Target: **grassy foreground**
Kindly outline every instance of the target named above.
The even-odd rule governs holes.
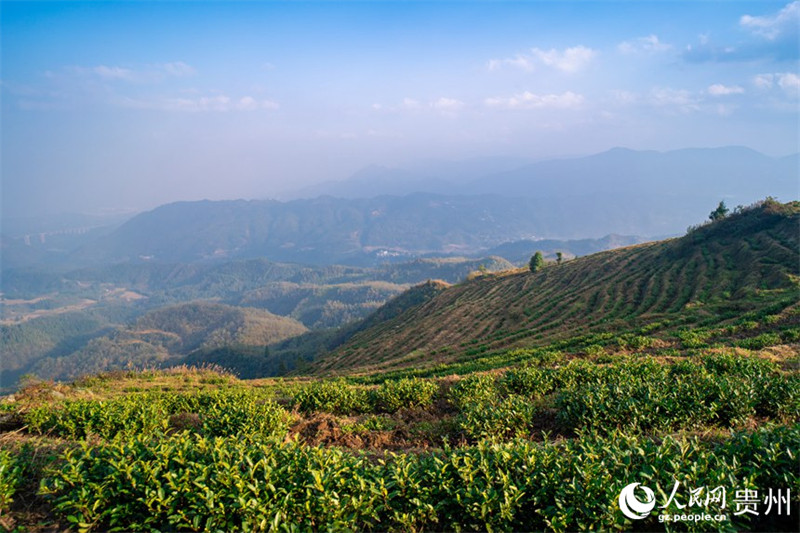
[[[41,530],[53,526],[83,531],[128,530],[192,531],[235,530],[354,530],[433,531],[468,530],[538,531],[686,529],[796,531],[800,488],[800,376],[795,359],[766,358],[762,355],[709,352],[699,356],[666,358],[621,353],[608,357],[539,357],[501,371],[434,378],[399,378],[374,386],[343,380],[241,380],[214,370],[180,369],[100,375],[68,385],[33,382],[2,406],[6,431],[0,438],[0,519],[7,530]],[[713,503],[702,511],[728,514],[725,522],[660,523],[658,515],[684,513],[691,489],[726,487],[728,512]],[[624,517],[617,502],[621,489],[634,481],[652,488],[661,506],[678,482],[678,497],[643,520]],[[747,489],[766,495],[768,490],[791,490],[791,515],[776,512],[733,516],[733,493]]]

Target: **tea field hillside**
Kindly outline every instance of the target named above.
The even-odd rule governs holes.
[[[683,238],[637,245],[559,263],[553,262],[534,274],[527,269],[488,274],[454,286],[424,304],[356,335],[334,353],[318,362],[316,368],[319,373],[383,370],[404,367],[422,368],[489,357],[516,348],[545,347],[558,340],[571,346],[579,336],[584,349],[602,350],[608,345],[650,351],[700,348],[723,341],[746,349],[779,338],[791,343],[797,341],[800,264],[800,204],[766,201],[710,224],[695,227]]]
[[[798,225],[800,205],[767,201],[691,231],[684,238],[548,265],[542,270],[478,276],[456,285],[429,283],[381,309],[301,376],[244,380],[214,366],[98,373],[66,384],[29,379],[19,391],[0,400],[0,526],[16,531],[341,531],[797,531],[800,512],[800,308],[798,304]]]

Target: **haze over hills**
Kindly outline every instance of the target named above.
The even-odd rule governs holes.
[[[0,360],[0,387],[10,386],[22,375],[32,371],[60,379],[103,368],[165,364],[190,353],[187,342],[151,345],[130,332],[138,331],[142,315],[147,313],[152,329],[165,329],[168,323],[178,320],[201,332],[202,344],[208,346],[212,332],[205,324],[208,313],[187,312],[196,308],[206,311],[225,309],[224,316],[233,316],[235,309],[242,308],[252,317],[255,307],[303,324],[303,328],[318,329],[339,327],[368,315],[391,297],[401,294],[411,285],[433,277],[455,282],[480,269],[491,271],[512,268],[511,264],[500,258],[474,258],[419,259],[408,263],[387,264],[378,268],[335,266],[319,267],[274,263],[261,259],[187,264],[129,263],[63,272],[20,269],[5,272],[0,325],[3,356]],[[237,334],[228,337],[239,351],[248,345]],[[252,358],[248,357],[234,364],[253,372]],[[263,360],[263,345],[256,354]],[[231,356],[226,354],[227,365],[232,365]],[[277,337],[261,341],[278,342]]]
[[[354,323],[413,284],[434,278],[456,283],[475,270],[505,270],[523,263],[538,249],[552,259],[558,251],[566,259],[647,241],[645,237],[683,233],[687,225],[704,219],[721,198],[731,207],[766,196],[796,197],[797,156],[773,158],[742,148],[684,150],[664,153],[617,149],[589,157],[533,162],[503,158],[444,164],[426,163],[385,177],[397,187],[431,185],[432,175],[459,182],[452,191],[496,194],[455,195],[420,192],[405,195],[364,198],[323,197],[280,202],[275,200],[178,202],[124,220],[108,218],[118,226],[94,227],[81,231],[51,232],[37,239],[27,234],[3,240],[4,344],[15,352],[3,362],[4,386],[29,369],[51,367],[50,375],[65,376],[56,370],[87,359],[89,343],[105,346],[143,313],[165,306],[201,300],[242,307],[255,307],[299,321],[312,331],[277,350],[288,362],[334,349],[355,331],[368,328],[362,323],[345,332],[320,335],[317,331]],[[45,224],[96,223],[100,218],[52,219]],[[148,349],[133,358],[143,361],[160,352]],[[352,183],[366,191],[367,171]],[[13,231],[35,227],[31,219]],[[440,259],[463,254],[472,259]],[[115,343],[112,352],[123,353]]]
[[[464,190],[474,194],[501,189],[509,194],[551,198],[560,198],[586,195],[604,198],[663,198],[668,201],[678,199],[723,199],[731,205],[746,204],[769,195],[788,201],[798,197],[798,154],[782,157],[771,157],[745,147],[683,149],[668,152],[640,151],[618,148],[587,157],[536,162],[516,169],[473,181]]]
[[[408,163],[397,167],[390,167],[379,165],[371,165],[356,172],[347,179],[338,181],[327,181],[295,191],[289,191],[279,196],[286,199],[314,198],[320,196],[332,196],[340,198],[364,198],[389,195],[400,196],[416,192],[423,192],[439,194],[452,194],[454,190],[461,194],[460,188],[472,181],[492,175],[517,169],[533,162],[531,159],[519,157],[482,157],[458,161],[428,160]]]
[[[42,226],[33,221],[5,221],[11,233],[2,236],[3,269],[44,265],[92,266],[125,261],[189,262],[257,257],[301,263],[371,265],[429,255],[493,254],[498,246],[521,240],[602,238],[611,234],[656,237],[683,233],[687,225],[701,219],[721,198],[731,207],[771,196],[785,201],[798,198],[798,156],[770,157],[746,148],[730,147],[711,149],[688,149],[662,153],[616,149],[592,156],[528,162],[520,158],[486,158],[446,163],[426,162],[395,169],[369,167],[344,182],[329,183],[319,190],[333,195],[282,202],[272,200],[178,202],[142,213],[117,227],[88,227],[102,218],[54,219]],[[21,235],[21,229],[65,224],[71,220],[82,227]],[[618,240],[622,243],[643,242],[643,237]]]
[[[800,275],[800,202],[786,204],[768,203],[694,230],[684,237],[609,251],[547,267],[534,274],[526,270],[479,277],[439,292],[435,297],[391,319],[354,334],[343,346],[316,363],[317,372],[373,370],[407,367],[421,368],[436,364],[468,359],[516,347],[532,347],[583,333],[629,330],[648,323],[655,329],[710,319],[718,320],[767,308],[778,314],[785,308],[796,307],[783,317],[791,323],[797,323],[798,280]]]
[[[297,192],[293,198],[309,198],[323,194],[344,198],[364,198],[383,195],[402,195],[414,192],[473,194],[497,194],[535,198],[571,198],[600,195],[596,201],[605,201],[620,197],[649,197],[660,195],[711,200],[720,197],[733,205],[750,203],[771,194],[787,201],[798,196],[798,154],[782,157],[771,157],[745,147],[729,146],[717,148],[693,148],[663,152],[634,150],[619,148],[588,156],[526,161],[521,158],[487,158],[457,162],[417,164],[391,168],[374,165],[361,170],[348,179],[337,182],[329,182]]]

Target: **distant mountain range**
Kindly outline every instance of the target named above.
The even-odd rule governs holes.
[[[543,198],[573,198],[589,196],[598,201],[621,197],[630,198],[659,196],[676,197],[720,198],[734,205],[771,195],[787,201],[798,196],[798,154],[784,157],[770,157],[748,148],[733,147],[684,149],[666,152],[640,151],[618,148],[590,156],[533,161],[517,158],[485,158],[453,162],[427,162],[392,168],[374,165],[361,170],[348,179],[305,188],[287,196],[294,199],[328,195],[341,198],[364,198],[383,195],[403,195],[415,192],[470,195],[481,194],[498,194],[516,197]]]
[[[182,202],[169,204],[136,216],[112,230],[93,229],[80,239],[71,235],[47,248],[47,237],[2,238],[3,268],[24,267],[39,263],[60,263],[72,266],[133,262],[191,262],[263,257],[272,261],[324,264],[372,265],[427,256],[486,255],[510,248],[514,261],[540,247],[567,248],[546,240],[596,239],[611,235],[664,236],[682,234],[688,226],[702,221],[721,199],[731,208],[771,196],[787,201],[798,197],[798,156],[772,158],[746,148],[731,147],[712,149],[691,149],[662,153],[616,149],[589,157],[532,162],[510,158],[482,159],[448,164],[428,162],[404,169],[368,168],[344,182],[324,184],[320,190],[333,195],[292,201],[256,200]],[[562,250],[576,255],[604,249],[601,244],[588,246],[584,252]],[[642,237],[616,238],[620,245],[643,241]]]
[[[438,194],[452,194],[454,190],[462,194],[458,187],[471,182],[489,176],[518,169],[535,162],[531,159],[518,157],[482,157],[458,161],[425,160],[408,164],[401,167],[389,167],[378,165],[372,165],[360,170],[347,179],[339,181],[327,181],[298,190],[285,193],[282,198],[288,200],[331,196],[341,198],[365,198],[390,195],[401,196],[416,192],[424,192]]]
[[[663,235],[682,233],[688,225],[702,221],[721,199],[731,207],[771,196],[786,200],[797,198],[798,156],[773,158],[745,148],[688,149],[664,153],[617,149],[589,157],[538,162],[507,171],[484,176],[454,185],[448,195],[416,192],[406,195],[348,199],[328,197],[285,202],[267,201],[201,202],[171,204],[137,216],[76,254],[89,262],[131,260],[188,261],[217,258],[264,256],[272,260],[311,263],[370,264],[377,260],[432,254],[473,254],[516,240],[598,238],[608,234]],[[436,176],[419,176],[419,180],[405,181],[414,187]],[[395,187],[404,180],[381,179]],[[363,187],[368,195],[379,191]],[[361,174],[355,183],[369,179]]]

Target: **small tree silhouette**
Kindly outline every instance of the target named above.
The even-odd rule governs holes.
[[[529,263],[529,267],[531,272],[536,272],[542,269],[545,263],[542,253],[538,250],[531,258]]]
[[[561,263],[563,259],[563,253],[559,251],[557,252],[556,253],[556,258],[557,264],[561,264]]]
[[[718,207],[713,211],[709,215],[709,219],[713,221],[719,220],[726,217],[729,211],[724,202],[725,201],[720,201]]]

